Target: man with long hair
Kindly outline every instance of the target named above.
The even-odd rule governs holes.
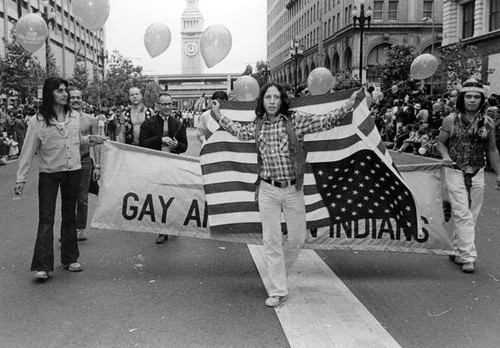
[[[16,183],[14,189],[15,195],[22,195],[34,155],[38,153],[39,171],[38,191],[39,209],[39,218],[37,235],[31,267],[37,279],[44,280],[49,278],[49,272],[54,271],[53,230],[57,196],[61,188],[61,258],[62,268],[74,272],[82,271],[82,267],[78,261],[79,255],[76,230],[76,205],[79,186],[81,164],[80,159],[80,142],[92,145],[103,143],[103,138],[93,135],[82,137],[80,133],[80,118],[78,113],[70,108],[68,101],[68,82],[62,78],[50,77],[44,82],[42,102],[38,114],[30,119],[24,145],[20,157]]]
[[[484,178],[485,154],[496,174],[497,189],[500,188],[500,157],[495,145],[495,133],[493,120],[485,114],[486,105],[483,87],[478,81],[472,79],[465,82],[461,91],[458,95],[456,105],[457,113],[452,113],[444,119],[438,139],[438,145],[443,161],[447,189],[451,205],[454,228],[452,243],[455,253],[450,259],[461,266],[462,271],[466,273],[474,273],[477,254],[475,243],[475,226],[482,205],[485,182]]]
[[[245,126],[231,120],[220,113],[220,103],[213,101],[213,111],[215,116],[227,131],[242,140],[255,140],[258,156],[258,186],[256,194],[262,226],[263,236],[264,258],[269,280],[269,297],[265,302],[267,307],[278,307],[288,296],[287,276],[301,249],[306,237],[306,217],[303,187],[305,164],[305,152],[302,141],[305,134],[327,130],[339,125],[353,104],[352,98],[341,108],[319,115],[290,111],[287,93],[283,86],[273,82],[263,86],[258,97],[255,121]],[[285,215],[288,238],[284,246],[283,243],[281,225],[281,212]]]

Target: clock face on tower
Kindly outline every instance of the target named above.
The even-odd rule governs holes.
[[[198,47],[196,43],[188,43],[185,47],[185,53],[189,56],[193,56],[197,54],[198,52]]]

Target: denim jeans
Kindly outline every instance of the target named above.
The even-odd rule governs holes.
[[[54,236],[53,232],[56,204],[59,187],[61,188],[61,213],[62,217],[60,234],[61,236],[61,263],[66,265],[77,261],[79,256],[76,231],[76,205],[80,175],[80,170],[51,173],[39,173],[38,193],[39,205],[39,219],[37,235],[31,267],[32,271],[54,271]]]
[[[293,264],[296,260],[305,241],[306,235],[306,219],[304,195],[302,190],[298,191],[294,185],[283,188],[279,188],[262,181],[259,188],[259,209],[263,231],[263,254],[269,281],[269,296],[284,296],[288,294],[287,277],[291,269]],[[288,232],[286,241],[284,243],[281,225],[281,212],[283,212]]]
[[[76,229],[86,229],[87,225],[88,211],[88,201],[89,189],[92,172],[92,161],[89,155],[81,159],[81,165],[82,165],[80,178],[78,198],[77,202],[76,215]]]
[[[475,227],[482,205],[483,200],[485,183],[484,178],[484,170],[480,170],[472,179],[470,193],[467,190],[465,183],[463,171],[451,168],[444,168],[448,194],[452,209],[453,237],[451,242],[456,254],[461,262],[475,262],[477,258],[477,253],[475,243]]]

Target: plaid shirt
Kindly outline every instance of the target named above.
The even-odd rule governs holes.
[[[326,114],[317,115],[303,112],[295,112],[290,116],[279,114],[276,118],[274,122],[270,122],[266,114],[259,135],[258,144],[258,151],[262,161],[261,171],[259,174],[261,178],[276,180],[291,180],[296,178],[293,162],[289,150],[289,142],[285,122],[290,119],[298,139],[302,141],[305,134],[318,132],[328,130],[339,125],[345,116],[344,109],[341,108],[331,111]],[[222,115],[220,119],[220,124],[230,133],[243,141],[255,139],[256,124],[253,122],[244,126]]]

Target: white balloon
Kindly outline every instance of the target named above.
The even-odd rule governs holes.
[[[29,52],[33,53],[40,49],[44,44],[48,34],[48,29],[46,23],[42,17],[33,13],[22,15],[22,17],[18,21],[16,25],[15,30],[17,40],[22,47]]]
[[[232,35],[226,27],[219,25],[213,25],[204,30],[200,39],[200,49],[202,57],[204,60],[207,67],[210,68],[214,66],[225,58],[230,51],[232,44]]]
[[[155,57],[161,54],[166,51],[170,44],[171,40],[171,33],[169,28],[165,24],[159,23],[154,23],[149,26],[146,30],[144,37],[144,42],[146,49],[151,57]]]
[[[72,3],[73,14],[75,17],[79,17],[83,25],[89,29],[96,30],[102,28],[107,20],[110,11],[110,7],[109,0],[73,0]]]
[[[322,67],[318,67],[311,71],[308,77],[308,86],[309,90],[312,95],[319,95],[327,93],[332,86],[334,81],[333,76],[330,70],[326,68]]]
[[[245,75],[240,77],[235,81],[234,86],[234,94],[237,100],[242,101],[251,101],[255,100],[258,96],[259,92],[259,85],[256,79],[247,75]]]

